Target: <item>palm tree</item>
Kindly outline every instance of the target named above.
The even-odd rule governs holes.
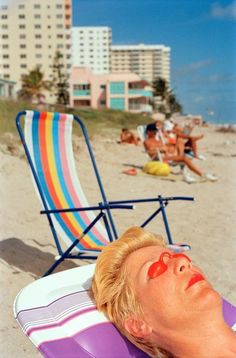
[[[174,93],[173,89],[171,89],[167,80],[163,78],[159,77],[157,77],[153,82],[154,96],[159,97],[161,97],[161,102],[158,107],[158,111],[163,112],[161,113],[169,114],[177,112],[182,112],[182,106],[178,101]]]
[[[154,96],[162,97],[160,98],[164,101],[167,100],[168,97],[170,92],[171,92],[169,85],[166,79],[159,77],[157,77],[153,82]]]
[[[69,85],[68,80],[68,76],[64,70],[63,72],[63,56],[58,50],[55,54],[53,64],[53,88],[56,98],[58,104],[67,105],[69,102],[69,90],[68,92]]]
[[[44,75],[41,71],[39,67],[35,67],[35,69],[31,70],[28,74],[22,75],[21,82],[22,80],[22,87],[20,91],[18,93],[18,97],[21,99],[26,100],[32,102],[37,100],[37,104],[39,104],[45,96],[43,93],[45,90],[50,91],[51,89],[51,82],[49,81],[44,80]]]
[[[182,106],[178,101],[176,98],[176,96],[172,93],[171,93],[168,98],[168,101],[167,101],[170,112],[171,113],[182,113],[183,108],[182,107]]]

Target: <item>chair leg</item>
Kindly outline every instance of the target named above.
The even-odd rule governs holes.
[[[96,223],[99,220],[106,215],[105,214],[105,213],[101,211],[97,216],[90,224],[81,234],[71,245],[61,256],[59,259],[54,262],[54,263],[47,271],[43,276],[43,277],[47,276],[52,273],[55,269],[64,259],[68,258],[69,254],[73,249],[79,242],[90,230]]]

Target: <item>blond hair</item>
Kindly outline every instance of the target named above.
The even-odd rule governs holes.
[[[128,281],[124,263],[129,254],[139,249],[150,246],[166,246],[163,240],[155,235],[139,227],[132,227],[125,232],[119,239],[113,242],[104,249],[98,258],[96,265],[95,273],[92,282],[92,294],[97,306],[98,310],[102,311],[116,326],[122,334],[126,336],[131,342],[151,356],[161,358],[172,357],[171,354],[157,347],[156,344],[145,339],[132,336],[124,327],[124,323],[126,319],[134,315],[139,318],[144,317],[141,305],[132,286]]]

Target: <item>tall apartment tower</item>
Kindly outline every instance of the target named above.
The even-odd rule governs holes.
[[[0,78],[9,79],[16,82],[16,90],[21,89],[21,75],[26,74],[37,66],[43,71],[45,80],[51,80],[52,76],[52,69],[53,61],[56,51],[60,51],[63,56],[63,60],[62,64],[65,70],[69,72],[71,65],[70,53],[71,49],[71,0],[52,0],[48,1],[44,0],[1,0],[0,11]],[[47,101],[51,101],[54,95],[47,96]]]
[[[72,27],[72,65],[78,67],[88,67],[94,74],[110,73],[110,60],[111,52],[112,34],[112,30],[108,27]]]
[[[163,45],[149,45],[140,44],[136,45],[112,45],[111,68],[112,72],[133,72],[139,75],[143,79],[147,80],[151,83],[155,78],[160,77],[165,78],[169,84],[170,82],[170,48]]]

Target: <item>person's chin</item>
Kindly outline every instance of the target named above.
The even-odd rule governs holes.
[[[191,293],[192,299],[192,303],[195,303],[195,306],[197,310],[207,310],[216,308],[222,306],[222,299],[218,292],[207,282],[206,281],[204,282],[199,282],[198,285],[196,283],[196,287],[192,287],[192,291]]]

